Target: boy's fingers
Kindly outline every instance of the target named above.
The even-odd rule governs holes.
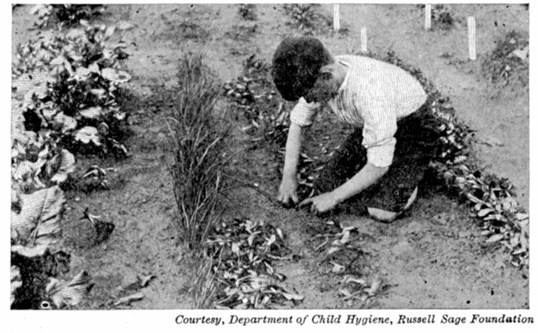
[[[285,195],[282,194],[277,197],[277,200],[282,203],[283,206],[287,208],[294,206],[298,202],[298,198],[296,194],[292,194],[291,196]]]
[[[292,200],[294,204],[297,204],[299,201],[298,197],[296,193],[294,193],[291,197]]]

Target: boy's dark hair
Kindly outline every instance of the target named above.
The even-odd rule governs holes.
[[[297,38],[288,38],[281,42],[273,55],[272,74],[275,85],[284,99],[290,101],[294,101],[305,95],[314,85],[318,77],[321,67],[332,62],[331,55],[318,39],[311,37],[301,37]]]

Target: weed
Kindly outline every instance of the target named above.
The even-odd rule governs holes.
[[[179,212],[178,224],[184,241],[191,249],[199,249],[203,244],[211,227],[219,219],[220,213],[217,208],[219,194],[222,187],[222,171],[225,165],[224,150],[226,146],[226,139],[228,135],[228,127],[223,125],[223,118],[215,116],[215,106],[219,93],[219,86],[215,77],[204,64],[201,55],[185,55],[179,64],[178,76],[177,96],[172,103],[172,117],[167,121],[170,131],[170,142],[174,155],[174,164],[169,166],[173,181],[173,189]]]
[[[448,30],[452,28],[455,21],[450,7],[445,5],[440,4],[433,6],[432,11],[432,19],[435,25],[440,28],[444,30]]]
[[[253,4],[239,4],[238,7],[238,13],[240,17],[244,20],[248,20],[251,21],[256,20],[257,17],[256,12],[256,6]]]
[[[525,87],[528,86],[529,80],[529,41],[528,36],[525,36],[515,31],[511,31],[502,38],[497,40],[495,49],[486,57],[482,63],[482,71],[484,76],[492,83],[499,86],[504,86],[517,81]]]
[[[306,34],[312,34],[325,31],[329,28],[331,23],[328,18],[318,12],[320,5],[318,4],[284,4],[283,7],[284,13],[291,19],[287,24],[294,28],[302,31]]]

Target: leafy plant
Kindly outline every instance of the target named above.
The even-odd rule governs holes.
[[[18,106],[24,115],[26,129],[36,131],[43,129],[52,131],[52,135],[61,146],[80,153],[89,153],[98,152],[104,154],[111,152],[117,156],[125,156],[128,150],[118,141],[125,135],[123,129],[127,116],[118,103],[118,99],[123,90],[122,85],[130,80],[130,75],[118,69],[120,65],[119,61],[126,57],[125,44],[121,43],[111,46],[107,42],[114,32],[114,27],[84,25],[85,29],[75,29],[64,35],[46,34],[36,41],[20,45],[17,49],[17,60],[13,67],[13,85],[19,95],[23,95],[23,100]]]
[[[82,302],[84,298],[93,286],[91,279],[87,272],[83,270],[69,281],[63,281],[55,278],[51,278],[49,283],[46,287],[46,292],[52,303],[51,305],[48,301],[43,302],[41,306],[42,308],[49,309],[53,308],[58,309],[75,306]],[[51,307],[53,303],[54,307]]]
[[[255,13],[256,6],[253,4],[239,4],[238,7],[238,13],[240,17],[244,20],[249,20],[251,21],[256,20],[256,11]]]
[[[312,34],[322,32],[328,29],[331,23],[328,18],[318,12],[320,5],[318,4],[284,4],[283,7],[284,13],[291,19],[287,24],[294,28],[302,31],[306,34]]]
[[[226,161],[224,157],[228,132],[228,128],[221,124],[225,123],[224,118],[215,116],[215,107],[219,92],[219,85],[215,77],[204,64],[202,55],[185,55],[179,62],[177,75],[178,81],[177,96],[172,103],[172,115],[167,122],[170,130],[170,142],[174,155],[174,162],[169,168],[173,178],[173,189],[179,213],[178,224],[184,242],[192,249],[198,249],[204,242],[210,229],[217,221],[220,215],[217,207],[220,191],[223,185],[222,174]]]
[[[62,191],[56,186],[41,190],[31,194],[21,194],[21,211],[17,214],[12,211],[11,218],[11,231],[12,251],[26,257],[33,257],[43,255],[51,245],[58,241],[61,231],[60,223],[65,201],[65,197]]]
[[[75,169],[75,158],[68,150],[60,148],[55,140],[51,137],[50,133],[45,132],[38,134],[31,132],[26,132],[25,135],[18,135],[14,137],[12,148],[12,185],[17,193],[30,193],[64,183]]]
[[[38,20],[35,25],[40,28],[44,28],[54,24],[61,28],[73,26],[81,21],[79,20],[89,20],[103,13],[106,7],[103,5],[98,4],[94,5],[64,4],[41,4],[32,6],[31,13],[38,16]]]

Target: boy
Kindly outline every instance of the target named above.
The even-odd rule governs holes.
[[[411,205],[417,195],[417,187],[436,151],[437,134],[435,118],[425,104],[427,96],[419,82],[399,67],[369,58],[351,55],[334,57],[317,39],[311,37],[287,38],[278,47],[274,54],[272,74],[276,86],[283,98],[290,101],[299,100],[290,114],[291,123],[287,140],[283,176],[277,199],[284,204],[297,203],[297,165],[302,142],[302,130],[312,124],[312,119],[323,104],[328,104],[339,119],[356,126],[357,130],[350,135],[320,175],[314,187],[319,194],[301,201],[298,206],[311,205],[311,212],[326,213],[339,206],[367,212],[376,219],[388,222],[392,221]]]

